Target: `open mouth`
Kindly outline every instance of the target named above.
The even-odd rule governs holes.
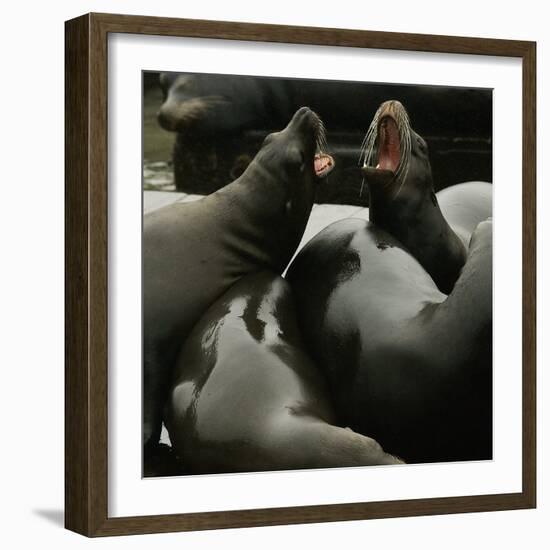
[[[317,153],[314,158],[314,169],[316,176],[322,178],[327,176],[331,172],[334,167],[335,163],[333,157],[326,153]]]
[[[388,170],[395,174],[399,166],[401,156],[400,147],[400,141],[399,130],[396,122],[391,116],[387,115],[382,118],[379,124],[378,137],[379,135],[379,142],[378,163],[375,169],[382,170]]]
[[[314,127],[316,146],[316,153],[314,156],[313,168],[315,173],[318,178],[324,178],[331,172],[335,165],[334,157],[325,152],[328,149],[326,137],[326,131],[321,118],[314,111],[308,111],[311,113]]]
[[[411,128],[407,112],[401,103],[396,100],[390,100],[383,103],[378,109],[367,131],[361,149],[360,163],[365,182],[386,188],[396,189],[394,197],[399,194],[406,180],[411,160]]]

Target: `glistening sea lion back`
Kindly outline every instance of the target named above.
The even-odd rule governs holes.
[[[338,426],[323,376],[306,353],[297,326],[292,292],[287,282],[273,273],[263,272],[244,277],[211,306],[195,326],[186,341],[176,367],[167,405],[166,421],[172,444],[182,460],[186,473],[244,472],[289,469],[361,466],[400,463],[398,459],[385,453],[373,439]]]
[[[441,293],[425,270],[401,243],[387,232],[364,220],[349,218],[329,226],[310,241],[301,251],[290,266],[287,276],[295,295],[299,324],[308,352],[327,377],[332,398],[341,423],[380,442],[385,451],[396,455],[408,462],[425,462],[491,459],[492,450],[492,222],[480,223],[471,240],[465,265],[449,297]]]

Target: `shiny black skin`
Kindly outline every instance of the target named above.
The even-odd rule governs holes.
[[[335,418],[323,377],[305,352],[296,321],[292,293],[287,282],[270,271],[245,276],[209,308],[187,338],[175,370],[165,420],[174,450],[182,460],[186,473],[213,473],[355,466],[400,463],[397,459],[384,453],[379,445],[372,439],[334,425]]]
[[[299,243],[309,216],[318,179],[313,166],[319,120],[308,108],[299,109],[285,129],[266,138],[263,146],[241,177],[226,187],[198,201],[190,203],[174,203],[144,216],[143,235],[143,357],[143,440],[145,447],[145,463],[155,449],[160,436],[162,409],[171,372],[181,344],[192,327],[211,304],[239,279],[247,274],[265,269],[282,273]]]
[[[333,224],[317,235],[304,247],[290,266],[287,276],[296,298],[299,325],[312,358],[326,375],[339,417],[337,422],[376,439],[387,452],[400,456],[407,462],[426,462],[491,459],[492,453],[492,221],[481,222],[472,236],[465,265],[450,295],[443,294],[420,264],[397,239],[384,230],[365,220],[347,219]]]

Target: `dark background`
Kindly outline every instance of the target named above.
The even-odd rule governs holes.
[[[336,166],[329,176],[319,187],[316,202],[368,205],[367,193],[360,194],[362,178],[358,166],[362,140],[379,105],[387,99],[399,99],[407,109],[413,129],[428,141],[436,191],[453,184],[465,181],[480,180],[492,182],[492,89],[412,85],[403,85],[357,82],[281,79],[258,77],[258,80],[282,82],[287,94],[283,101],[290,106],[284,121],[274,118],[261,121],[255,126],[249,126],[230,136],[198,138],[164,131],[157,123],[156,114],[163,101],[163,94],[159,84],[159,72],[145,72],[143,80],[144,88],[144,126],[143,131],[144,171],[144,184],[146,189],[174,189],[187,193],[208,194],[233,180],[257,151],[268,132],[281,130],[298,107],[307,105],[319,114],[326,126],[329,152],[335,157]],[[216,159],[215,165],[211,164],[212,150]],[[159,186],[154,185],[155,178],[164,184]],[[227,78],[238,79],[243,77],[228,75]]]

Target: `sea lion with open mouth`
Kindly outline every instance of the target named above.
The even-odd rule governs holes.
[[[369,194],[369,220],[391,234],[401,242],[421,264],[432,277],[442,292],[449,293],[458,277],[466,259],[469,239],[477,224],[492,215],[492,187],[489,183],[473,182],[453,186],[435,195],[432,174],[426,141],[412,129],[407,112],[400,102],[393,100],[382,103],[376,113],[363,142],[362,157],[363,171]]]
[[[143,440],[145,447],[145,458],[154,451],[160,435],[163,406],[171,371],[182,343],[193,326],[210,305],[243,276],[266,269],[282,274],[299,243],[311,211],[316,185],[334,167],[334,159],[324,151],[324,129],[320,118],[306,106],[297,111],[285,129],[267,137],[262,147],[244,173],[231,184],[199,201],[191,203],[174,203],[144,216],[143,237],[143,356]]]
[[[364,141],[362,163],[370,198],[369,219],[348,219],[333,223],[313,238],[298,254],[286,273],[296,298],[299,323],[309,354],[327,376],[340,423],[378,440],[385,450],[411,462],[487,459],[492,456],[492,221],[484,221],[491,213],[490,184],[469,183],[442,191],[443,213],[435,194],[425,140],[412,130],[406,111],[399,102],[389,101],[380,105]]]
[[[337,425],[324,378],[305,352],[297,326],[291,289],[284,279],[270,272],[261,272],[243,277],[209,308],[192,330],[182,349],[167,402],[166,423],[173,447],[183,463],[185,473],[215,473],[396,464],[402,461],[385,453],[375,440]]]

